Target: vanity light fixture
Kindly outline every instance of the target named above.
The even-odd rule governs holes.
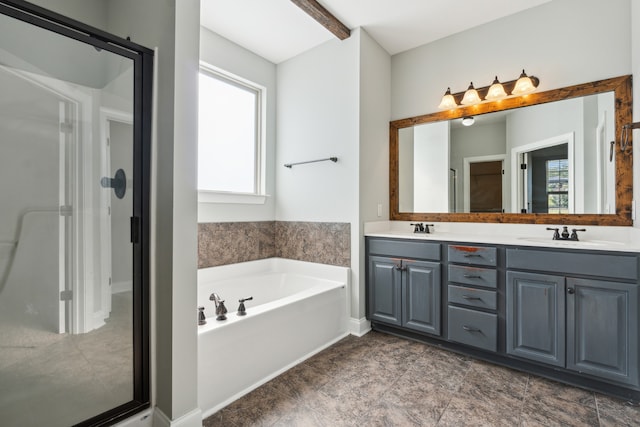
[[[470,105],[479,103],[481,100],[477,90],[474,87],[472,82],[471,82],[467,90],[464,94],[463,98],[461,102],[462,105]]]
[[[507,94],[505,90],[503,85],[501,84],[496,76],[492,84],[489,88],[486,97],[485,95],[485,100],[492,101],[500,99],[507,97]]]
[[[524,68],[514,87],[511,93],[517,96],[527,94],[535,91],[537,85],[535,85],[530,77],[526,74]]]
[[[456,107],[457,105],[456,101],[451,93],[450,88],[447,88],[447,90],[444,95],[438,108],[443,109],[451,109]]]
[[[474,124],[475,122],[475,120],[473,116],[468,116],[462,118],[461,122],[463,126],[470,126]]]
[[[496,76],[491,85],[476,89],[471,83],[466,91],[452,94],[450,88],[447,89],[438,107],[443,110],[453,109],[461,106],[468,106],[485,102],[491,102],[507,98],[525,95],[536,90],[539,84],[539,79],[534,76],[528,76],[523,69],[520,76],[517,80],[513,80],[501,83]]]

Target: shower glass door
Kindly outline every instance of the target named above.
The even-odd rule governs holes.
[[[98,425],[105,419],[117,419],[117,414],[148,402],[148,386],[141,385],[144,373],[142,348],[140,304],[144,297],[141,286],[140,212],[140,145],[134,142],[140,114],[135,72],[140,63],[134,54],[91,37],[62,30],[48,22],[40,26],[25,21],[21,10],[0,4],[0,173],[0,426],[64,426],[84,424]]]

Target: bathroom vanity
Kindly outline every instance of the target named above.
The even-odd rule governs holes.
[[[476,236],[470,239],[451,233],[420,234],[365,230],[367,267],[366,271],[367,315],[373,329],[438,345],[451,350],[517,369],[635,401],[640,401],[638,290],[639,283],[640,253],[634,246],[580,243],[568,244],[534,239],[530,241],[498,236]]]

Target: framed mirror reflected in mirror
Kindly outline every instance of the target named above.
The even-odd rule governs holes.
[[[621,126],[631,123],[631,75],[594,82],[394,121],[390,122],[390,203],[392,220],[403,220],[622,225],[631,225],[632,173],[632,149],[629,143],[623,150],[619,141]]]

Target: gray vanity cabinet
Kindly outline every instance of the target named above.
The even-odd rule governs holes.
[[[402,276],[401,271],[397,268],[401,260],[385,257],[369,256],[369,279],[368,283],[369,295],[369,310],[370,320],[378,321],[399,326],[402,324],[402,293],[401,284]]]
[[[638,258],[634,255],[620,255],[508,249],[507,254],[507,268],[526,268],[530,270],[545,270],[564,274],[547,274],[507,270],[506,307],[507,328],[506,349],[508,354],[564,368],[612,382],[639,386],[638,366],[639,360],[638,339],[638,281],[622,282],[638,275]],[[596,278],[575,278],[584,271],[591,272],[608,271],[607,280]]]
[[[567,330],[567,351],[566,368],[617,382],[638,385],[638,285],[599,280],[567,278],[566,288]]]
[[[565,366],[565,304],[564,277],[534,273],[514,272],[507,272],[506,305],[506,353],[533,360],[557,366]]]
[[[431,243],[397,242],[390,240],[374,239],[369,242],[368,271],[367,283],[368,293],[368,316],[371,321],[384,323],[438,336],[441,336],[441,267],[439,262],[408,258],[408,256],[439,260],[440,256],[440,245]],[[396,256],[371,255],[372,253],[388,253]]]

